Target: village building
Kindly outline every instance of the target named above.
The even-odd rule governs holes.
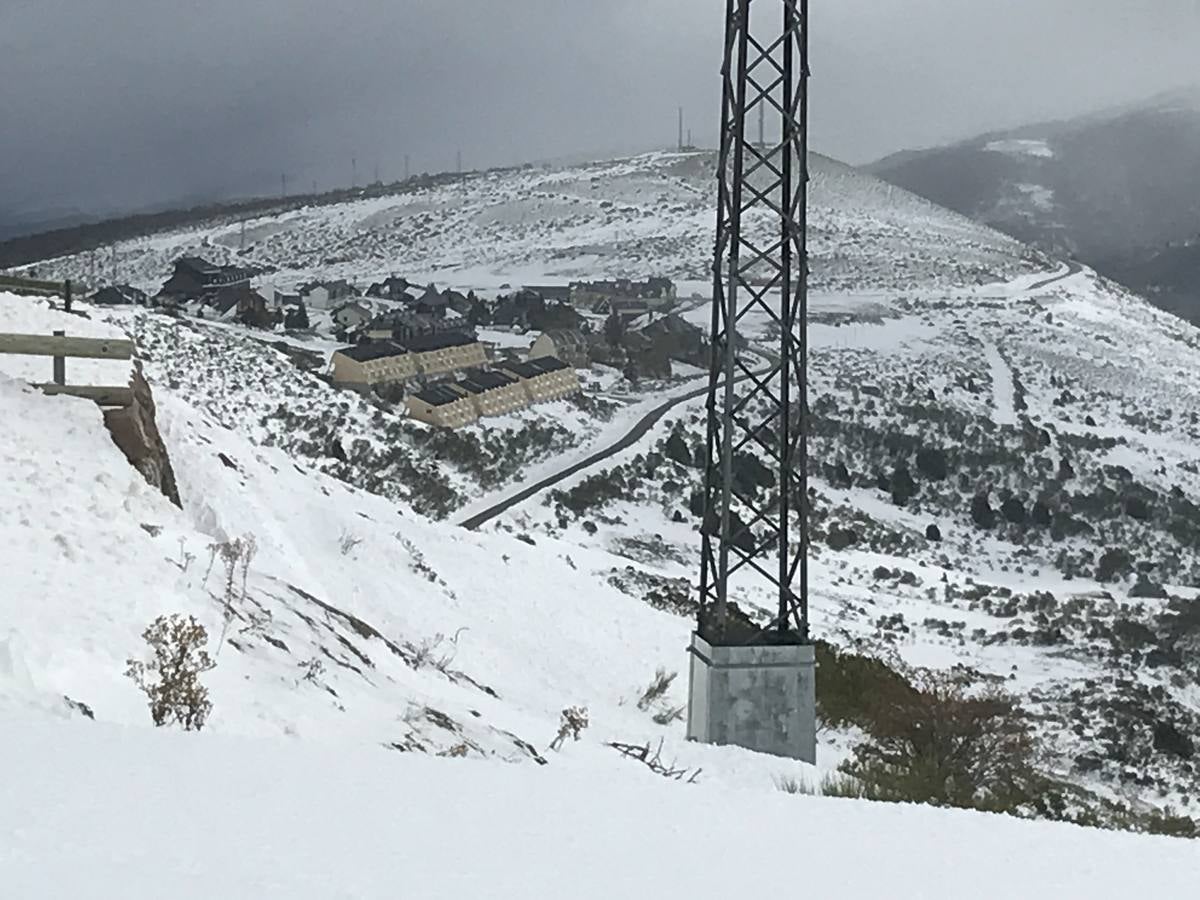
[[[397,310],[380,315],[370,322],[365,333],[366,337],[373,340],[391,339],[404,343],[422,335],[435,334],[459,330],[458,324],[449,320],[407,311]]]
[[[332,356],[332,379],[336,386],[366,390],[376,385],[396,383],[412,378],[416,374],[414,356],[405,349],[389,341],[379,341],[338,349]]]
[[[89,298],[91,303],[95,305],[139,305],[144,306],[149,304],[149,298],[146,293],[129,285],[111,285],[99,290]]]
[[[371,311],[363,304],[352,301],[341,305],[334,309],[331,316],[333,323],[340,331],[347,332],[357,331],[371,321]]]
[[[358,296],[354,287],[344,280],[333,281],[313,282],[302,286],[299,291],[301,298],[308,307],[319,310],[327,310],[332,309],[348,299]]]
[[[462,316],[467,316],[478,303],[478,299],[472,291],[465,295],[458,291],[448,289],[443,292],[448,308]]]
[[[612,311],[614,301],[641,301],[647,309],[662,309],[673,305],[677,296],[677,290],[673,282],[665,278],[651,277],[643,281],[635,281],[626,278],[622,279],[590,282],[573,282],[570,287],[570,302],[575,306],[602,312]],[[597,309],[601,305],[606,305],[604,309]]]
[[[220,295],[226,303],[231,298],[236,310],[236,318],[238,322],[253,327],[268,328],[282,320],[282,313],[268,305],[266,300],[247,284],[231,290],[222,291]]]
[[[471,396],[448,385],[443,384],[429,386],[406,397],[405,401],[410,417],[439,427],[458,428],[478,420],[478,412]]]
[[[381,282],[374,283],[368,288],[367,295],[371,297],[403,302],[411,302],[414,298],[413,291],[421,291],[420,287],[412,284],[403,277],[391,276]]]
[[[572,285],[527,285],[522,287],[522,291],[538,295],[544,302],[570,302],[572,298]]]
[[[158,295],[160,302],[177,305],[192,301],[210,302],[218,292],[244,287],[249,288],[250,279],[256,274],[254,270],[235,266],[218,266],[198,257],[182,257],[176,261],[174,271],[162,287]]]
[[[411,305],[411,309],[418,314],[432,316],[436,318],[445,318],[449,305],[449,300],[446,295],[437,291],[431,284],[421,296]]]
[[[590,364],[590,346],[587,337],[579,331],[557,329],[544,332],[533,342],[528,354],[529,359],[544,357],[556,357],[576,368],[588,368]]]
[[[703,331],[677,314],[670,314],[656,319],[641,329],[641,333],[651,340],[655,348],[659,349],[671,359],[705,369],[711,364],[707,337]]]
[[[530,405],[538,403],[562,399],[577,393],[582,389],[575,369],[561,360],[551,357],[541,357],[523,362],[500,364],[498,369],[521,380],[522,386],[525,390]]]
[[[527,407],[529,403],[528,396],[518,378],[501,371],[471,370],[466,376],[455,383],[453,387],[470,398],[479,417],[503,415]]]
[[[485,349],[476,337],[459,332],[444,332],[417,336],[404,343],[405,348],[413,355],[417,374],[428,377],[436,376],[483,366],[487,361]]]

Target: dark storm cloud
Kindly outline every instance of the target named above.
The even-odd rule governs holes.
[[[194,197],[274,190],[285,171],[294,188],[350,183],[353,157],[361,180],[401,175],[406,153],[414,171],[452,169],[459,148],[468,167],[659,146],[674,142],[676,104],[683,104],[698,141],[714,139],[723,0],[205,0],[0,0],[0,209],[54,206],[106,210]],[[819,149],[857,162],[898,149],[1136,98],[1196,78],[1193,49],[1200,37],[1200,0],[814,0],[814,141]]]

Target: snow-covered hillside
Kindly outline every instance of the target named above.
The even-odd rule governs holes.
[[[0,467],[20,475],[0,487],[0,543],[10,572],[0,592],[0,728],[28,728],[28,745],[49,746],[92,728],[112,767],[100,771],[117,791],[126,768],[144,763],[160,775],[208,754],[219,768],[244,754],[249,780],[276,761],[298,782],[337,768],[313,802],[358,797],[378,772],[420,809],[341,847],[435,839],[430,802],[405,779],[433,788],[474,769],[444,796],[507,804],[528,818],[582,797],[569,815],[604,823],[570,846],[571,827],[519,832],[565,858],[624,830],[615,807],[679,840],[762,846],[758,828],[812,828],[829,879],[850,877],[859,897],[881,893],[862,866],[847,874],[848,833],[917,856],[969,831],[971,883],[996,894],[1108,896],[1124,890],[1105,866],[1121,852],[1169,880],[1188,877],[1193,846],[929,811],[782,796],[775,785],[796,777],[817,786],[865,736],[856,724],[825,722],[816,769],[735,749],[687,744],[678,714],[687,686],[677,678],[655,702],[638,705],[657,670],[682,671],[694,602],[702,399],[684,400],[631,446],[509,509],[475,532],[452,523],[622,437],[651,407],[695,390],[696,372],[623,396],[611,369],[593,368],[585,396],[449,433],[413,424],[387,403],[336,390],[298,365],[273,336],[141,310],[80,310],[88,319],[53,313],[42,300],[0,296],[0,331],[126,332],[135,339],[178,481],[182,510],[148,487],[111,442],[93,405],[29,389],[27,361],[0,356]],[[1061,806],[1020,812],[1139,827],[1197,813],[1200,479],[1193,448],[1200,437],[1200,395],[1187,378],[1200,364],[1200,339],[1187,327],[1085,270],[1048,263],[1002,236],[824,160],[814,190],[818,267],[810,325],[814,550],[811,606],[817,639],[896,666],[964,666],[1013,692],[1035,719],[1039,771],[1062,787]],[[711,242],[705,156],[664,154],[636,160],[478,177],[460,187],[312,210],[256,227],[249,257],[300,278],[319,272],[363,279],[391,271],[472,287],[648,271],[702,279]],[[195,615],[221,649],[207,681],[215,709],[196,745],[149,735],[146,702],[124,671],[151,619],[170,612]],[[178,252],[219,245],[212,230],[150,237],[122,248],[148,284]],[[696,785],[664,783],[605,744],[661,742],[663,758],[700,777]],[[961,881],[931,882],[915,870],[910,880],[887,879],[897,896],[962,896]],[[548,750],[565,707],[587,706],[590,726],[561,753]],[[254,803],[243,834],[252,840],[288,807],[274,793]],[[417,896],[463,896],[464,883],[421,874]],[[252,535],[256,551],[246,567],[225,568],[221,549]],[[667,821],[698,821],[717,808],[734,811],[738,825],[669,829]],[[1019,882],[977,877],[1015,857],[1027,861]],[[738,477],[772,489],[757,459],[738,460]],[[757,584],[739,582],[737,600],[750,610],[767,605]],[[1046,847],[1068,848],[1073,864],[1056,873]],[[45,851],[39,832],[21,837],[25,860]],[[378,896],[373,870],[344,890]],[[608,897],[614,883],[584,873],[579,883]],[[995,842],[997,858],[977,862],[974,840]],[[147,804],[157,808],[166,777],[147,782]],[[141,841],[153,817],[111,839]],[[771,333],[748,317],[751,350]],[[463,801],[484,823],[498,819],[492,807]],[[467,758],[408,766],[418,753]],[[702,325],[708,313],[699,301],[683,311]],[[577,784],[614,786],[598,798]],[[210,799],[194,797],[207,827]],[[309,859],[308,838],[287,844]],[[518,877],[497,867],[491,885]]]
[[[1013,820],[979,813],[784,795],[769,788],[738,790],[679,784],[622,769],[622,760],[571,751],[551,769],[389,756],[380,751],[319,748],[307,743],[145,733],[92,723],[2,720],[7,735],[0,745],[0,854],[6,895],[24,900],[202,898],[412,898],[416,900],[520,900],[561,896],[589,900],[771,894],[793,880],[815,893],[844,900],[902,900],[1050,898],[1057,900],[1114,900],[1152,890],[1156,896],[1183,898],[1193,893],[1200,868],[1193,843]],[[774,862],[785,847],[787,863]]]
[[[282,288],[315,277],[348,279],[364,284],[392,273],[478,291],[577,278],[658,274],[681,280],[707,281],[711,270],[715,161],[711,154],[659,154],[572,167],[534,168],[467,176],[463,182],[386,197],[302,209],[270,219],[222,222],[122,243],[99,254],[99,274],[116,269],[119,279],[156,291],[179,256],[195,252],[217,262],[236,261],[280,270],[273,277]],[[810,212],[813,287],[844,290],[897,289],[990,282],[1030,268],[1018,243],[827,158],[813,155]],[[85,279],[96,271],[96,259],[86,254],[33,265],[39,276]]]

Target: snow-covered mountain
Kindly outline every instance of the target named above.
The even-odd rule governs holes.
[[[869,735],[851,720],[824,722],[817,769],[739,750],[688,744],[677,714],[687,687],[677,678],[659,699],[638,703],[658,670],[683,670],[697,564],[696,451],[704,400],[683,399],[634,444],[499,513],[473,532],[455,524],[617,441],[649,409],[704,383],[686,369],[669,383],[634,386],[600,366],[585,374],[584,398],[443,433],[409,422],[392,406],[335,390],[299,366],[273,336],[141,310],[86,310],[89,320],[51,311],[43,301],[0,295],[0,330],[133,335],[180,489],[182,510],[148,487],[110,442],[95,408],[80,400],[44,397],[16,379],[39,377],[23,360],[0,356],[0,466],[16,476],[0,486],[0,541],[10,568],[0,600],[0,728],[29,727],[25,747],[49,747],[95,728],[106,784],[142,763],[160,774],[195,760],[283,758],[296,781],[326,773],[321,790],[359,797],[377,770],[409,761],[401,755],[359,763],[364,747],[461,758],[407,776],[438,786],[444,766],[474,766],[468,779],[507,781],[507,761],[559,799],[578,780],[616,784],[614,796],[653,806],[661,790],[694,791],[703,799],[669,801],[683,815],[770,807],[770,821],[791,821],[786,801],[830,836],[858,821],[882,843],[964,829],[1029,862],[1028,881],[989,884],[997,897],[1056,884],[1090,897],[1119,893],[1102,866],[1110,846],[1046,824],[1020,826],[869,803],[780,797],[775,785],[792,778],[819,784]],[[814,494],[811,614],[831,678],[840,653],[906,666],[962,667],[1016,695],[1032,718],[1049,793],[1021,814],[1188,833],[1197,803],[1200,479],[1193,449],[1200,429],[1200,395],[1187,376],[1200,362],[1200,338],[1187,326],[1088,270],[1054,263],[993,231],[832,162],[817,160],[813,202],[817,259],[810,326]],[[482,177],[449,188],[289,213],[278,221],[247,223],[247,260],[278,267],[280,280],[332,274],[362,280],[392,271],[483,291],[501,284],[652,271],[701,287],[711,241],[706,156],[663,154],[631,160]],[[215,708],[198,745],[147,737],[146,703],[124,671],[155,615],[194,614],[221,649],[207,680]],[[240,223],[216,223],[201,230],[150,236],[117,249],[147,287],[175,255],[190,249],[235,259]],[[1127,836],[1121,852],[1146,862],[1166,885],[1191,875],[1192,844]],[[662,756],[699,783],[646,786],[647,769],[605,745],[662,741]],[[560,752],[548,750],[566,707],[587,706],[590,726]],[[899,896],[961,896],[961,884],[890,882]],[[1079,847],[1058,883],[1032,847]],[[577,811],[596,810],[599,842],[617,831],[610,806],[583,793]],[[770,604],[757,583],[737,582],[737,602],[750,612]],[[227,569],[221,549],[252,534],[256,553]],[[245,835],[271,826],[275,796],[254,807]],[[738,475],[770,491],[758,459],[743,458]],[[86,259],[39,263],[39,271],[76,274]],[[39,860],[47,845],[21,831],[23,858]],[[513,816],[540,817],[540,786]],[[152,807],[170,782],[153,775],[144,784]],[[433,815],[425,793],[403,790],[423,818]],[[749,353],[771,336],[748,318]],[[113,842],[147,840],[141,827],[114,831]],[[866,875],[849,875],[859,897],[876,890]],[[43,783],[48,769],[31,764],[23,784]],[[715,825],[704,840],[728,842],[734,833]],[[703,295],[682,314],[704,322]],[[426,872],[415,895],[440,896]]]
[[[390,274],[480,290],[547,280],[654,273],[685,281],[710,279],[716,158],[707,153],[661,153],[629,159],[560,168],[529,168],[466,176],[462,182],[376,198],[303,208],[266,219],[228,220],[124,242],[100,251],[36,264],[31,268],[43,277],[107,278],[115,268],[119,279],[150,290],[160,286],[178,256],[197,252],[216,262],[236,261],[278,270],[273,278],[283,287],[315,277],[350,279],[364,284]],[[920,286],[977,283],[1023,269],[1022,249],[1013,241],[829,159],[814,155],[810,215],[815,289],[907,288]]]
[[[1143,102],[1060,122],[1046,123],[982,136],[950,146],[898,153],[868,167],[881,178],[1031,243],[1074,256],[1150,297],[1159,305],[1194,321],[1200,313],[1200,290],[1194,265],[1180,269],[1176,249],[1200,236],[1200,201],[1194,187],[1200,183],[1200,88],[1166,93]]]

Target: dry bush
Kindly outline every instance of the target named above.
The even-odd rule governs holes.
[[[658,668],[653,679],[644,691],[637,702],[638,710],[647,711],[653,703],[664,697],[670,688],[678,674],[677,672],[667,673],[665,669]]]
[[[257,541],[253,534],[223,542],[209,544],[210,559],[204,578],[205,585],[217,558],[221,561],[224,572],[221,597],[223,625],[216,652],[219,656],[230,624],[246,605],[248,574],[250,566],[257,552]],[[260,625],[252,617],[248,616],[251,626]]]
[[[650,743],[642,745],[619,742],[609,742],[608,746],[620,752],[624,757],[641,762],[654,773],[673,780],[695,783],[703,771],[698,768],[694,770],[679,768],[675,762],[667,763],[662,760],[663,741],[661,738],[657,747],[652,749]]]
[[[342,556],[348,556],[357,546],[363,542],[363,539],[358,537],[347,530],[343,529],[339,541],[339,549]]]
[[[151,715],[156,726],[178,724],[188,731],[201,730],[212,708],[207,689],[200,682],[200,676],[216,666],[207,651],[208,632],[194,617],[175,614],[169,617],[159,616],[142,634],[152,653],[152,657],[148,662],[129,658],[126,673],[146,695]]]
[[[580,740],[581,734],[589,725],[588,712],[587,707],[570,707],[561,711],[560,727],[557,735],[550,745],[551,750],[558,751],[569,736],[576,741]]]
[[[1034,743],[1027,718],[1014,698],[992,685],[973,692],[970,680],[959,673],[921,670],[911,675],[911,688],[884,693],[876,698],[870,738],[855,749],[853,758],[843,765],[843,773],[861,783],[863,794],[876,799],[905,801],[1007,811],[1029,800],[1030,785],[1037,781],[1033,769]]]
[[[872,799],[863,785],[853,778],[840,773],[826,773],[816,786],[802,777],[790,776],[779,776],[775,778],[775,784],[778,790],[790,794],[812,796],[845,797],[860,799]]]
[[[684,717],[686,706],[679,706],[677,707],[665,707],[661,710],[652,716],[652,720],[659,725],[665,726],[677,721],[681,721]]]

